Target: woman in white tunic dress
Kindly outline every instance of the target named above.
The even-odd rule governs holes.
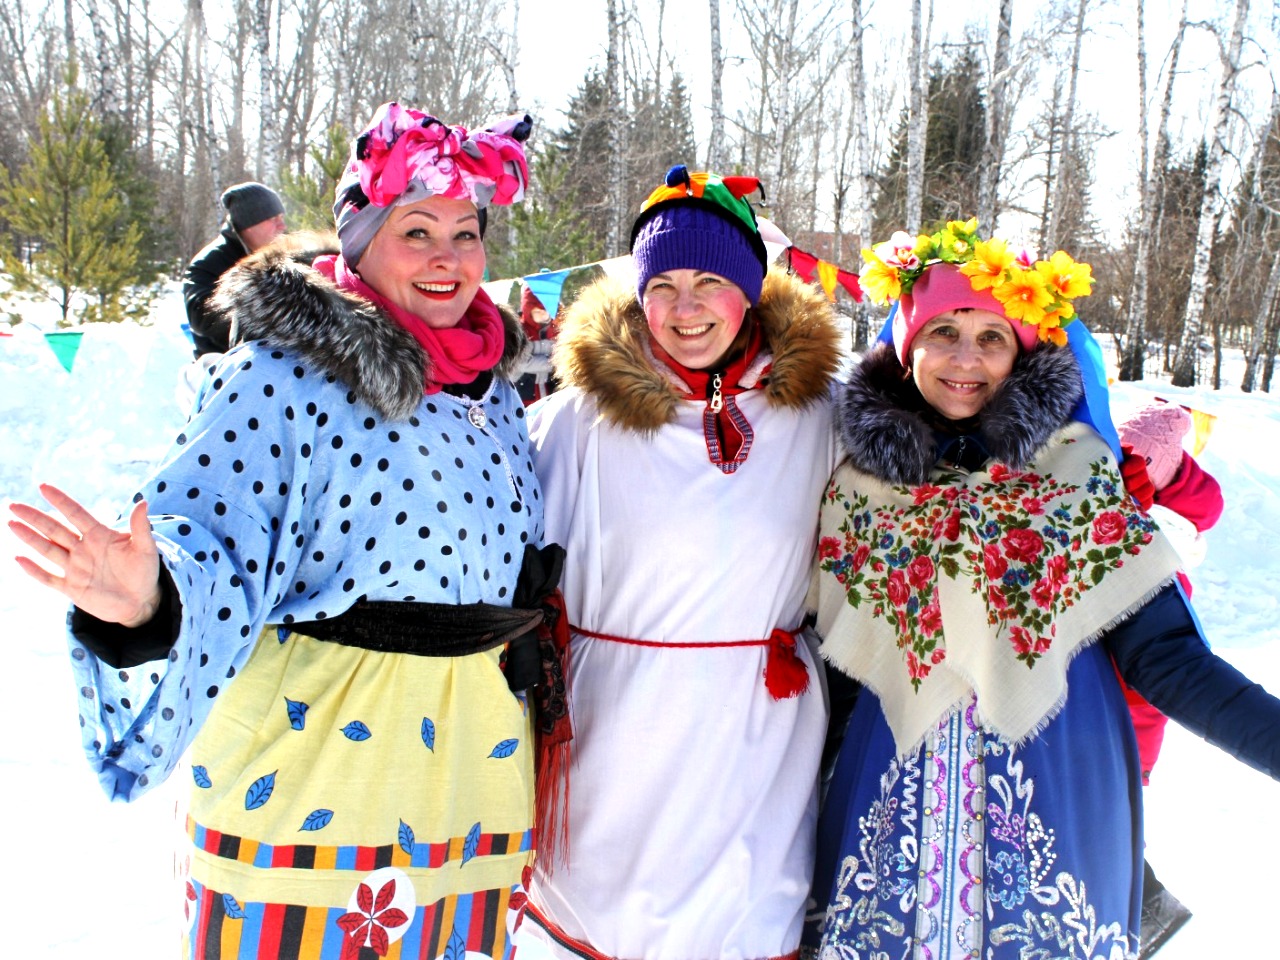
[[[574,733],[566,849],[541,849],[517,943],[521,958],[550,955],[679,960],[782,957],[797,951],[813,858],[818,770],[827,717],[823,683],[803,621],[815,541],[817,506],[834,463],[829,387],[838,362],[839,334],[823,295],[791,276],[766,269],[765,253],[747,195],[759,185],[753,178],[723,178],[675,167],[645,204],[631,234],[639,276],[635,292],[604,279],[581,296],[566,318],[557,347],[556,370],[565,388],[531,411],[530,436],[546,502],[547,537],[566,547],[564,593],[572,630],[570,685]]]

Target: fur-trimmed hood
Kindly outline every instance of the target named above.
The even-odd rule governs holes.
[[[839,435],[853,466],[891,484],[913,484],[925,481],[937,458],[937,434],[924,415],[924,401],[910,376],[905,374],[890,344],[881,343],[866,354],[845,387],[837,409]],[[977,418],[977,437],[992,457],[1015,468],[1023,466],[1069,418],[1083,391],[1081,373],[1074,354],[1068,349],[1045,344],[1019,357],[1008,377],[1001,383]]]
[[[602,416],[621,427],[649,433],[674,420],[679,403],[689,395],[676,374],[652,354],[648,324],[634,292],[606,276],[584,290],[567,313],[558,336],[554,359],[556,373],[563,386],[575,386],[596,398]],[[765,279],[760,303],[751,310],[762,332],[762,357],[768,353],[770,361],[762,376],[754,363],[747,376],[755,377],[769,402],[781,407],[804,408],[826,396],[839,364],[841,334],[828,301],[816,288],[780,270],[771,269]]]
[[[406,420],[420,404],[426,385],[428,357],[414,337],[366,300],[342,290],[310,266],[315,257],[338,252],[337,235],[291,234],[243,259],[221,278],[211,304],[230,318],[232,344],[261,339],[296,354],[336,378],[389,421]],[[507,378],[526,341],[517,318],[503,303],[498,305],[506,331],[504,353],[494,373]]]

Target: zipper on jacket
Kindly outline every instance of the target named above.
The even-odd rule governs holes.
[[[708,401],[708,405],[713,412],[718,413],[723,409],[723,396],[721,391],[722,383],[722,373],[715,373],[708,385],[709,396]]]

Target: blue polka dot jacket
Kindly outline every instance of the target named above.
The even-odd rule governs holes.
[[[77,682],[84,746],[108,796],[131,800],[167,776],[266,626],[327,619],[345,612],[357,599],[510,606],[526,543],[541,543],[544,508],[530,458],[523,407],[507,375],[524,342],[517,320],[506,311],[507,347],[494,376],[483,374],[466,392],[424,394],[426,358],[414,338],[367,302],[338,289],[306,264],[319,249],[304,249],[295,241],[258,252],[227,274],[215,298],[232,322],[234,348],[211,370],[186,427],[143,489],[161,556],[168,603],[145,641],[72,610],[70,651]]]

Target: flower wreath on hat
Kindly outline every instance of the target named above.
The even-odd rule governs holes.
[[[1074,299],[1089,295],[1094,280],[1089,263],[1077,262],[1060,249],[1047,260],[1033,260],[1026,250],[1014,254],[1001,238],[980,239],[976,217],[965,221],[949,221],[943,230],[913,238],[903,230],[893,234],[890,239],[861,252],[866,265],[860,276],[861,285],[873,302],[882,305],[903,298],[932,264],[944,263],[956,265],[975,291],[988,291],[998,301],[1008,319],[1036,329],[1038,339],[1063,346],[1068,342],[1064,327],[1076,319]]]

